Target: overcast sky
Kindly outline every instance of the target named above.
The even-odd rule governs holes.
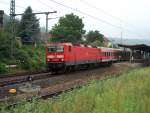
[[[48,11],[52,11],[56,10],[58,14],[53,14],[49,15],[49,18],[53,18],[58,17],[66,15],[64,14],[73,13],[81,17],[82,18],[85,25],[85,29],[86,31],[93,30],[98,30],[102,33],[107,37],[113,37],[120,38],[121,36],[121,32],[124,39],[132,38],[143,39],[148,39],[150,35],[150,26],[149,22],[150,18],[150,12],[149,14],[150,8],[150,0],[16,0],[16,13],[23,13],[25,9],[27,6],[31,6],[35,13],[36,12]],[[0,0],[0,10],[4,10],[6,14],[9,14],[10,2],[10,0]],[[40,24],[41,26],[45,26],[45,15],[39,15],[36,17],[40,18]],[[49,31],[53,25],[58,22],[58,19],[51,19],[53,20],[49,20]],[[70,7],[74,9],[76,9],[76,11],[65,7],[60,5],[55,2],[63,4]]]

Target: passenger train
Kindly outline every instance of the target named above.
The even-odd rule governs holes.
[[[129,60],[130,56],[130,51],[126,50],[113,48],[99,47],[95,47],[88,45],[79,44],[65,43],[51,43],[46,45],[46,59],[47,69],[52,72],[56,72],[70,70],[74,70],[77,68],[83,67],[87,67],[103,65],[110,65],[114,62],[122,61],[126,61]]]

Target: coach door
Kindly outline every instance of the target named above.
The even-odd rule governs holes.
[[[68,47],[68,52],[67,50],[68,56],[68,65],[72,65],[73,63],[73,57],[74,57],[72,53],[72,46],[70,44]]]

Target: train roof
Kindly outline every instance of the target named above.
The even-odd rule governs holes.
[[[48,43],[47,46],[54,46],[58,45],[62,46],[65,45],[76,46],[85,47],[92,48],[96,48],[106,50],[115,50],[122,51],[123,49],[114,48],[102,47],[95,46],[83,44],[77,44],[79,43],[75,44],[69,42],[65,42],[67,43]]]
[[[78,44],[74,43],[76,44],[70,43],[51,43],[47,44],[47,46],[60,45],[67,45],[74,46],[87,47],[92,48],[90,47],[97,48],[96,46],[87,45],[83,44],[80,44],[76,43]]]
[[[72,43],[49,43],[45,46],[50,46],[63,45],[72,45]]]

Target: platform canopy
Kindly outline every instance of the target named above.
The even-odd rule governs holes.
[[[150,46],[144,44],[134,45],[128,45],[118,44],[119,47],[130,48],[128,49],[134,50],[138,50],[148,52],[150,52]]]

